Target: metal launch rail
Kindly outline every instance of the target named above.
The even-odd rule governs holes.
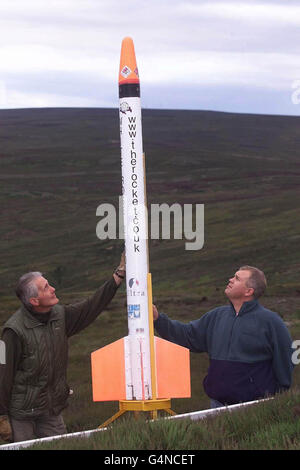
[[[99,432],[103,432],[109,429],[106,427],[104,428],[99,428],[91,430],[84,431],[53,436],[31,440],[24,441],[15,443],[5,444],[0,446],[0,450],[18,450],[30,447],[36,444],[40,444],[60,439],[79,438],[87,438],[93,434]],[[241,408],[245,407],[273,399],[272,397],[265,399],[257,400],[249,402],[216,408],[209,409],[182,414],[161,418],[162,419],[184,419],[189,418],[192,420],[200,420],[210,416],[225,412],[231,412]]]

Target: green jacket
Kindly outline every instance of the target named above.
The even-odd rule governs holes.
[[[13,344],[8,345],[8,350],[12,348],[20,352],[12,354],[16,365],[10,364],[9,356],[0,381],[6,385],[0,395],[2,407],[7,401],[7,412],[4,408],[1,413],[8,414],[16,419],[32,419],[48,413],[57,415],[66,407],[70,389],[66,381],[68,356],[68,338],[85,328],[92,323],[113,298],[118,288],[113,278],[97,290],[93,296],[83,301],[70,305],[62,306],[58,304],[52,308],[46,321],[40,322],[41,314],[36,316],[23,306],[5,322],[2,338],[9,338]],[[11,385],[7,384],[6,376],[11,377],[10,369],[14,367],[13,377],[11,381]],[[9,396],[5,392],[5,388],[9,389]]]
[[[69,393],[69,389],[66,379],[66,375],[68,352],[68,344],[65,331],[65,322],[64,307],[57,305],[52,308],[49,320],[46,324],[40,322],[23,306],[7,321],[4,327],[12,329],[18,336],[21,342],[23,354],[15,378],[12,390],[9,414],[17,419],[25,419],[36,417],[44,413],[48,409],[52,410],[55,415],[59,414],[65,406]]]

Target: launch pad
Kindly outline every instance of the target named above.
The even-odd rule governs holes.
[[[133,411],[134,413],[145,412],[149,412],[151,419],[157,419],[157,412],[161,410],[173,416],[177,414],[171,409],[171,399],[151,399],[149,400],[123,400],[119,401],[119,411],[106,421],[97,428],[100,429],[110,424],[121,416],[127,412]]]

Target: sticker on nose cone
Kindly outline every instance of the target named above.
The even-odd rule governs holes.
[[[125,78],[126,78],[130,75],[132,71],[131,70],[128,66],[124,66],[122,70],[121,71],[121,75]]]

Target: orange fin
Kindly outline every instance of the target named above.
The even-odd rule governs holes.
[[[155,344],[156,382],[157,386],[156,398],[183,398],[191,396],[189,350],[185,348],[160,338],[154,336]],[[125,337],[91,353],[92,380],[93,398],[94,401],[111,401],[126,400],[125,352]]]
[[[156,364],[157,398],[183,398],[191,396],[190,375],[190,364],[189,351],[188,349],[158,337],[154,337],[155,342],[156,360]]]
[[[95,351],[91,355],[92,379],[93,401],[114,401],[126,399],[125,365],[124,350],[124,338],[123,338]]]

